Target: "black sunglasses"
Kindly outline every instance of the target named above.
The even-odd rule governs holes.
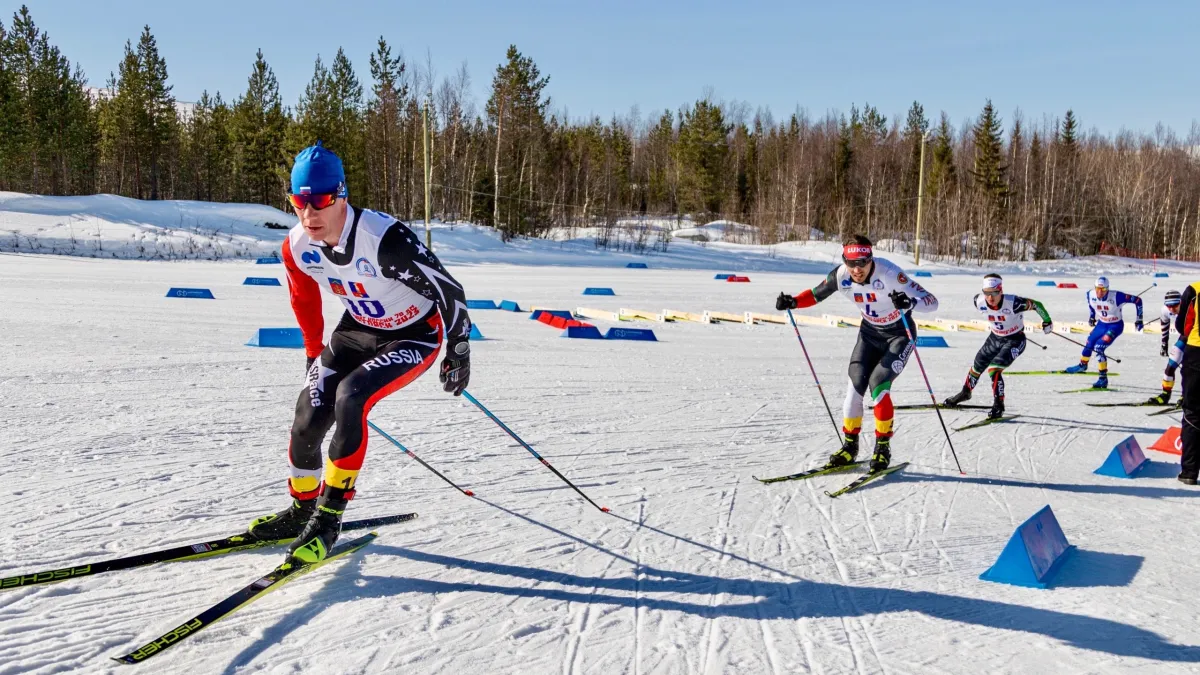
[[[843,261],[846,266],[852,268],[864,268],[871,264],[873,258],[847,259],[843,258]]]

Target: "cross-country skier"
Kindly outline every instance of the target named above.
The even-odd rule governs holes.
[[[348,205],[342,161],[319,142],[297,154],[291,174],[290,203],[299,218],[282,247],[292,307],[302,332],[307,358],[307,379],[296,406],[289,447],[291,505],[280,512],[255,519],[248,531],[257,538],[277,540],[295,537],[288,554],[308,563],[323,559],[339,535],[343,512],[353,495],[367,447],[366,417],[377,402],[414,381],[432,365],[445,337],[447,348],[439,376],[446,391],[458,396],[468,384],[470,372],[469,319],[463,288],[407,226],[388,215]],[[323,343],[322,290],[341,301],[345,310],[327,345]],[[327,432],[337,423],[323,468],[320,447]]]
[[[1135,329],[1140,332],[1143,328],[1143,303],[1141,298],[1118,291],[1111,291],[1109,281],[1106,277],[1101,276],[1096,279],[1094,290],[1089,290],[1086,295],[1090,314],[1089,323],[1093,328],[1082,351],[1079,364],[1066,368],[1064,372],[1073,373],[1086,372],[1091,355],[1095,352],[1100,377],[1092,386],[1097,389],[1106,389],[1109,383],[1107,358],[1105,352],[1122,333],[1124,329],[1122,306],[1131,303],[1135,305],[1137,315]]]
[[[1176,329],[1185,341],[1180,370],[1182,390],[1181,394],[1182,418],[1181,443],[1182,448],[1181,471],[1177,478],[1181,482],[1188,485],[1196,485],[1200,472],[1200,281],[1187,286],[1182,295],[1180,310],[1175,320]]]
[[[975,296],[973,301],[977,309],[986,315],[991,333],[977,353],[960,392],[946,399],[943,405],[956,406],[970,399],[981,375],[986,368],[992,383],[993,404],[987,416],[991,420],[1004,416],[1004,382],[1002,373],[1025,349],[1027,344],[1022,313],[1031,310],[1036,311],[1042,320],[1041,328],[1044,333],[1050,333],[1053,327],[1052,319],[1040,301],[1003,293],[1002,277],[995,273],[984,275],[982,293]]]
[[[1160,356],[1168,357],[1162,382],[1163,393],[1150,398],[1146,403],[1165,405],[1169,403],[1175,383],[1176,371],[1181,361],[1184,343],[1184,336],[1180,334],[1178,340],[1169,347],[1172,325],[1179,312],[1181,301],[1181,293],[1176,290],[1168,290],[1165,295],[1160,319],[1161,337]]]
[[[890,442],[893,432],[893,407],[889,388],[902,371],[913,348],[901,320],[902,314],[910,317],[913,310],[924,312],[937,311],[937,298],[913,281],[896,265],[885,259],[874,258],[871,241],[864,236],[856,235],[843,245],[842,257],[843,263],[830,272],[820,284],[795,296],[780,293],[775,306],[780,310],[810,307],[828,298],[839,290],[859,307],[862,317],[858,338],[850,359],[848,388],[843,408],[845,441],[841,449],[833,454],[829,466],[842,466],[854,462],[858,452],[865,394],[869,391],[874,403],[876,448],[869,465],[871,472],[886,469],[890,462]],[[915,325],[909,317],[908,326],[915,338]]]

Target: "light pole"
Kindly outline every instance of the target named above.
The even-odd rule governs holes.
[[[431,248],[430,215],[430,193],[431,173],[429,153],[429,134],[428,111],[430,100],[427,96],[423,106],[423,113],[424,157],[423,166],[424,170],[425,214],[425,224],[426,246]]]
[[[923,193],[925,162],[925,152],[926,142],[931,130],[927,130],[921,137],[919,168],[918,198],[916,220],[916,231],[914,243],[914,264],[919,266],[920,260],[921,224],[923,197]]]

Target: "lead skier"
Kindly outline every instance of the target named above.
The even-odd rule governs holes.
[[[448,346],[439,374],[445,390],[457,396],[467,387],[470,374],[470,322],[463,288],[407,226],[388,215],[350,205],[341,160],[319,142],[297,154],[291,174],[290,203],[299,220],[282,246],[292,308],[302,331],[307,359],[307,379],[297,401],[288,452],[290,507],[254,520],[248,529],[251,535],[262,540],[294,539],[287,553],[307,563],[324,559],[338,537],[343,513],[353,496],[367,447],[367,417],[375,403],[418,379],[433,363],[445,337]],[[322,289],[346,308],[327,345],[323,343]],[[322,468],[321,443],[335,422],[336,427]]]
[[[1175,344],[1170,346],[1170,337],[1172,325],[1179,313],[1181,302],[1181,293],[1177,290],[1168,290],[1165,295],[1164,302],[1160,317],[1161,339],[1160,356],[1168,357],[1162,381],[1162,394],[1151,397],[1146,404],[1159,405],[1168,405],[1170,400],[1175,383],[1177,369],[1182,360],[1185,336],[1181,334]]]
[[[911,319],[911,311],[932,312],[938,308],[937,298],[913,281],[896,265],[885,259],[873,257],[873,245],[866,236],[855,235],[843,245],[841,265],[832,270],[820,284],[795,296],[782,293],[777,297],[776,308],[780,310],[811,307],[840,291],[855,303],[863,316],[857,341],[852,353],[848,371],[849,380],[843,408],[845,442],[831,457],[827,466],[843,466],[854,462],[858,452],[863,413],[863,397],[870,390],[874,406],[876,447],[868,468],[873,472],[886,469],[890,463],[890,443],[893,433],[894,410],[890,395],[891,384],[903,370],[914,346],[906,333],[901,317],[905,315],[915,340],[916,328]]]
[[[987,415],[987,419],[1000,419],[1004,413],[1004,387],[1003,370],[1012,364],[1023,352],[1027,345],[1023,312],[1034,310],[1042,320],[1040,328],[1045,333],[1050,333],[1053,328],[1052,319],[1042,303],[1035,300],[1004,293],[1001,275],[992,273],[984,276],[982,292],[975,296],[973,302],[977,309],[987,316],[990,333],[978,352],[964,382],[962,390],[944,401],[945,406],[954,407],[970,399],[980,377],[986,368],[992,383],[993,404]]]
[[[1111,291],[1109,280],[1103,275],[1095,280],[1094,289],[1087,292],[1086,297],[1089,307],[1089,323],[1093,328],[1082,351],[1080,361],[1077,365],[1066,368],[1067,373],[1081,373],[1087,370],[1089,361],[1094,350],[1099,371],[1099,378],[1092,386],[1096,389],[1107,389],[1109,383],[1106,351],[1122,333],[1124,329],[1122,306],[1126,304],[1134,304],[1136,308],[1136,319],[1135,328],[1139,333],[1143,328],[1143,303],[1141,298],[1118,291]]]

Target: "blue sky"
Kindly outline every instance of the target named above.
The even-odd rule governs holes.
[[[260,47],[278,76],[285,103],[294,105],[310,77],[318,53],[327,62],[342,45],[365,83],[369,78],[367,59],[381,34],[410,60],[430,59],[440,80],[467,62],[476,100],[482,105],[495,68],[512,42],[552,78],[548,89],[557,110],[566,109],[572,117],[625,115],[636,104],[643,115],[692,102],[710,88],[719,99],[770,108],[778,120],[801,106],[815,116],[869,102],[894,119],[916,98],[931,117],[944,110],[957,125],[974,115],[990,97],[1008,126],[1017,107],[1034,123],[1073,107],[1084,126],[1109,134],[1123,128],[1151,133],[1159,121],[1184,137],[1200,117],[1200,71],[1197,67],[1200,2],[1013,2],[981,3],[921,2],[668,2],[611,0],[604,2],[357,2],[261,1],[181,3],[147,0],[72,1],[38,0],[29,4],[35,20],[72,61],[83,66],[93,86],[100,86],[119,61],[124,43],[149,23],[166,61],[178,99],[194,101],[205,88],[232,98],[243,91],[255,51]]]

